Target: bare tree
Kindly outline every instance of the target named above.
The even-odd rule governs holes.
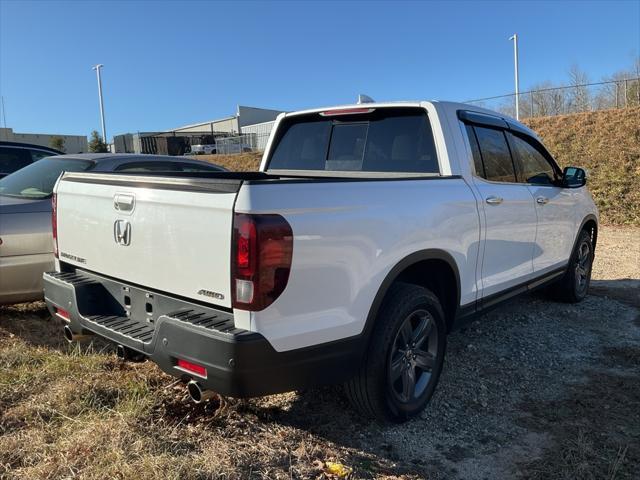
[[[571,88],[568,93],[568,108],[570,112],[583,112],[591,109],[591,105],[588,87],[585,85],[589,83],[589,78],[585,71],[580,69],[578,65],[574,64],[569,71],[569,80]]]

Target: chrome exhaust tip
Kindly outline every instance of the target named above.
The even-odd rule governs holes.
[[[116,354],[117,358],[124,361],[125,359],[126,361],[126,356],[125,347],[121,345],[117,345],[116,348]]]
[[[205,390],[199,383],[194,380],[192,380],[188,383],[187,387],[191,400],[198,404],[208,400],[216,396],[216,392],[209,390]]]
[[[92,336],[92,334],[82,333],[76,333],[71,329],[69,325],[65,325],[63,328],[63,334],[66,340],[70,343],[77,342]]]

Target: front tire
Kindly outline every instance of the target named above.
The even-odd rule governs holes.
[[[397,283],[391,287],[379,311],[369,345],[357,375],[344,385],[346,393],[355,409],[365,416],[384,421],[402,422],[420,413],[428,403],[433,394],[442,370],[446,345],[446,327],[444,313],[438,298],[430,290],[411,284]]]
[[[594,249],[590,233],[583,229],[578,237],[578,241],[572,253],[566,273],[556,284],[551,286],[552,296],[558,300],[570,303],[576,303],[581,301],[587,296],[591,278],[592,267],[594,256]]]

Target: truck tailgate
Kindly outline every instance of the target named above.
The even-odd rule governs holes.
[[[58,249],[60,261],[144,287],[226,307],[231,307],[230,274],[230,258],[234,201],[242,180],[206,178],[182,178],[92,173],[70,173],[63,175],[56,188]]]

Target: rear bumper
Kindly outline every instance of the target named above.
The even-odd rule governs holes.
[[[46,253],[44,254],[22,255],[14,256],[0,257],[0,304],[6,304],[32,301],[42,299],[43,295],[43,273],[54,268],[54,257],[52,253]]]
[[[59,308],[69,313],[69,327],[76,333],[93,333],[144,354],[168,374],[186,379],[193,378],[205,388],[233,397],[251,397],[287,391],[306,386],[344,381],[356,371],[360,339],[355,337],[338,342],[285,352],[277,352],[261,334],[235,328],[232,313],[208,307],[110,279],[88,272],[78,270],[70,273],[49,272],[44,274],[45,301],[52,315],[56,315]],[[206,367],[206,378],[184,371],[177,366],[178,358]]]

